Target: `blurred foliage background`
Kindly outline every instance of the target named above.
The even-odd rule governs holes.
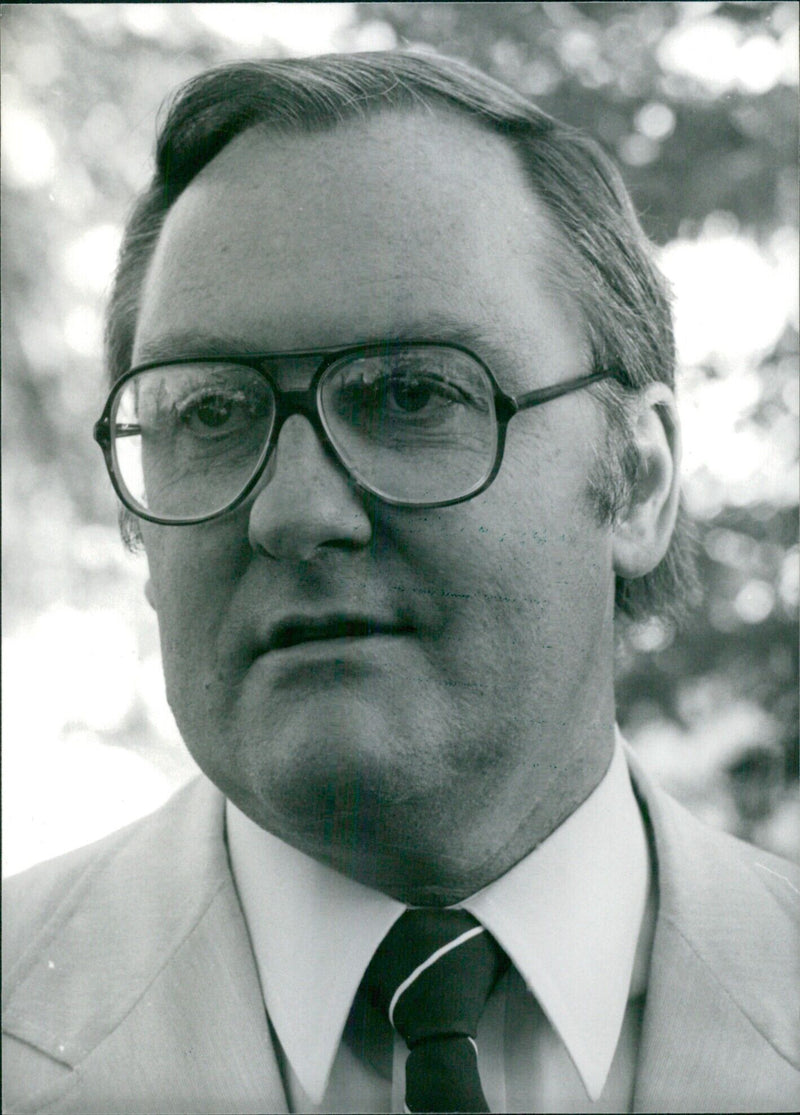
[[[618,160],[675,292],[688,504],[698,523],[703,596],[686,631],[679,633],[656,621],[629,630],[619,639],[619,722],[656,776],[697,814],[758,844],[798,857],[800,810],[797,799],[798,407],[797,342],[797,5],[793,3],[549,3],[202,4],[9,4],[2,6],[3,186],[4,867],[9,872],[97,836],[158,804],[192,769],[164,700],[154,618],[143,601],[144,560],[125,553],[117,532],[115,504],[90,430],[102,404],[101,315],[122,227],[133,195],[148,179],[157,110],[171,88],[210,65],[235,58],[410,47],[462,57],[530,95],[546,110],[592,132]]]

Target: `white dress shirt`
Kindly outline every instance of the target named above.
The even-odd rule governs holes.
[[[484,1091],[492,1111],[625,1111],[631,1106],[641,1013],[654,920],[650,860],[644,824],[631,787],[620,735],[606,776],[583,804],[533,852],[488,886],[458,904],[476,917],[498,940],[513,964],[497,985],[482,1016],[478,1032],[479,1064]],[[403,1111],[405,1045],[399,1037],[377,1033],[374,1057],[359,1057],[341,1037],[364,972],[381,940],[407,906],[338,873],[262,830],[228,802],[227,829],[231,863],[254,950],[266,1008],[278,1041],[290,1107],[296,1111]]]

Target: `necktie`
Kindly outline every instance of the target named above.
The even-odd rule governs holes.
[[[406,1109],[410,1112],[489,1112],[478,1074],[476,1037],[478,1022],[493,986],[508,960],[490,934],[466,911],[417,909],[407,911],[394,925],[378,949],[366,973],[368,993],[405,1040],[410,1050],[406,1065]]]

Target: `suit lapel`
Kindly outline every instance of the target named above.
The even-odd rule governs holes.
[[[286,1110],[286,1100],[274,1053],[249,940],[228,864],[223,831],[223,798],[203,779],[186,788],[154,817],[111,838],[80,877],[12,973],[4,1023],[13,1035],[71,1069],[45,1094],[36,1096],[36,1109],[50,1112],[120,1110],[120,1096],[126,1097],[124,1110],[151,1110],[156,1094],[161,1112],[257,1112]]]
[[[654,836],[659,898],[659,909],[650,967],[634,1102],[635,1111],[795,1110],[800,1104],[800,1085],[796,990],[798,986],[797,885],[787,877],[787,865],[756,849],[739,845],[703,826],[669,798],[649,786],[634,759],[631,763],[636,789]]]

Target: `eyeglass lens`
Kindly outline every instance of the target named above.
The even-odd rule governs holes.
[[[322,425],[343,465],[359,484],[389,501],[422,506],[460,498],[480,488],[491,472],[498,448],[493,385],[484,368],[464,351],[437,346],[413,346],[375,354],[354,355],[338,360],[326,370],[317,387],[317,405]],[[198,518],[223,510],[238,498],[264,463],[278,410],[271,383],[254,368],[225,362],[166,365],[142,371],[125,382],[118,395],[111,422],[115,467],[126,491],[139,508],[158,517],[176,520]]]

